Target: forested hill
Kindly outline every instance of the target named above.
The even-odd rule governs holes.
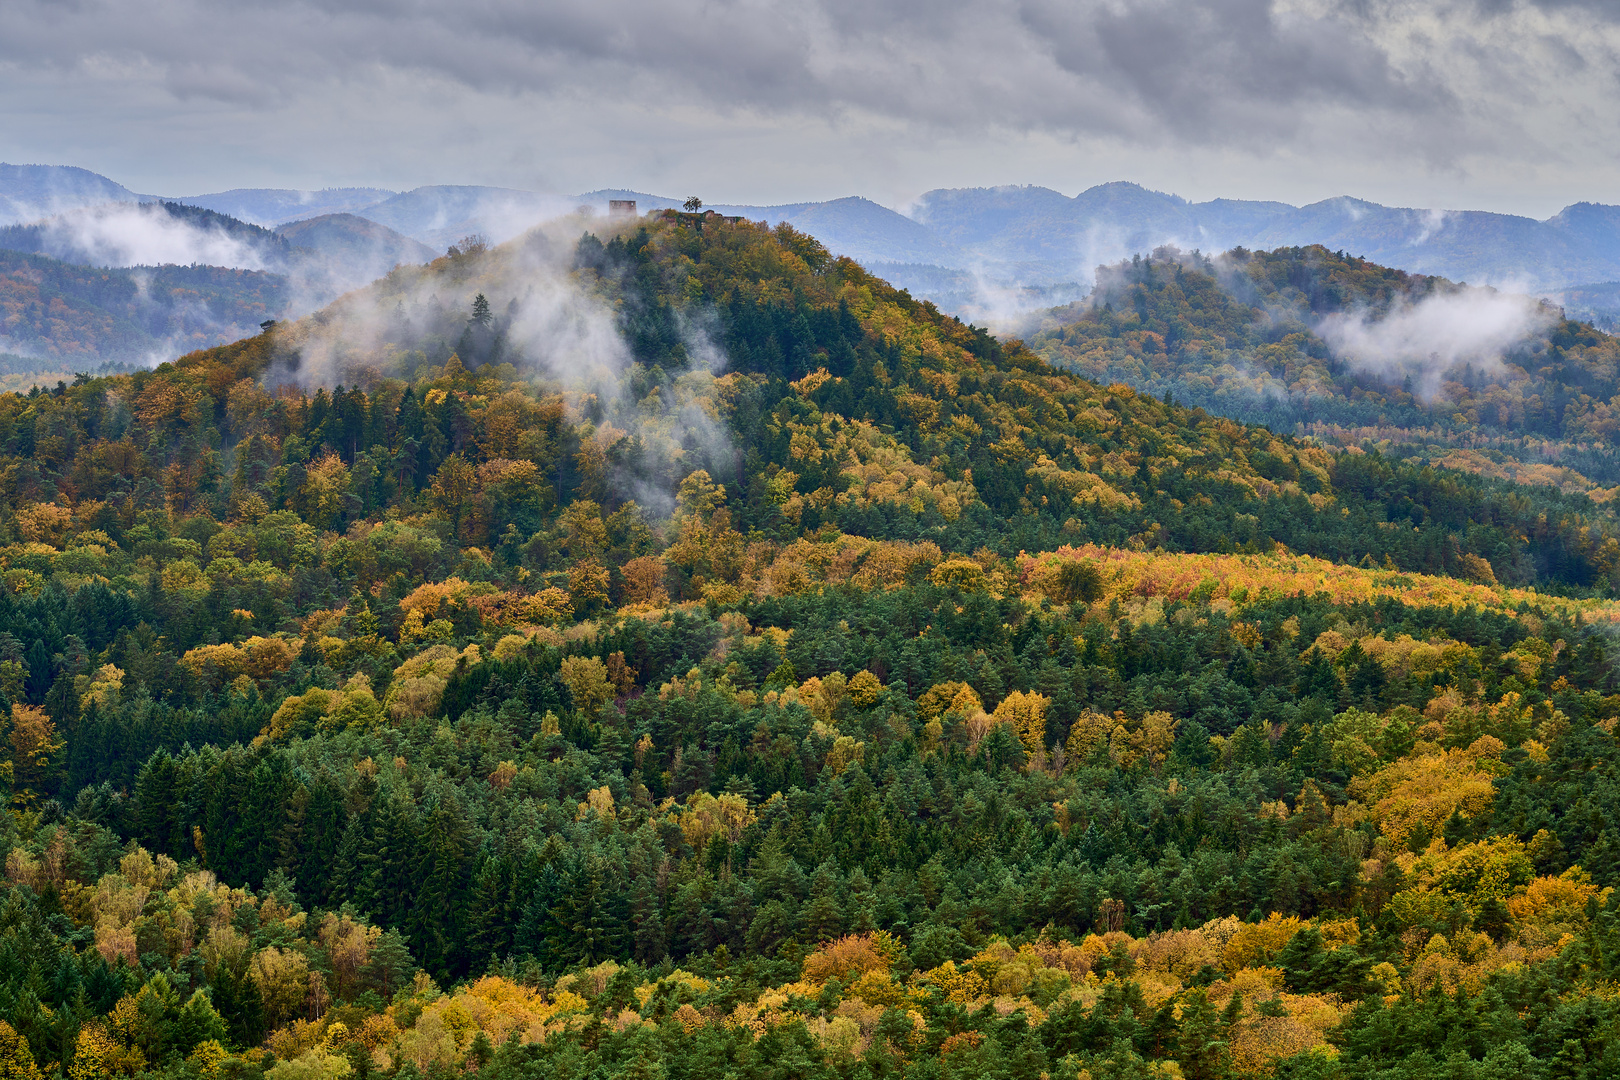
[[[1399,456],[1574,490],[1610,489],[1620,482],[1620,461],[1614,449],[1620,429],[1620,342],[1587,324],[1566,320],[1558,309],[1486,289],[1471,289],[1437,278],[1396,271],[1318,247],[1252,252],[1239,249],[1214,259],[1169,249],[1100,271],[1096,293],[1085,301],[1049,312],[1029,346],[1052,363],[1100,381],[1116,380],[1237,418],[1350,446],[1370,440]]]
[[[265,272],[196,265],[129,268],[94,268],[68,264],[47,256],[0,250],[0,339],[11,349],[26,351],[39,368],[91,369],[107,363],[152,362],[237,338],[285,311],[291,291],[286,276]]]
[[[1620,704],[1612,656],[1620,546],[1611,512],[1583,497],[1338,452],[1073,375],[911,299],[789,228],[675,214],[610,227],[578,218],[494,249],[467,242],[300,321],[157,368],[0,400],[0,667],[9,809],[0,819],[0,1060],[8,1074],[293,1080],[478,1073],[482,1077],[1099,1077],[1608,1075],[1617,1064],[1615,726]]]

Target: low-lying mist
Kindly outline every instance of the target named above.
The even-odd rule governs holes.
[[[192,350],[255,334],[263,320],[297,318],[379,278],[400,263],[420,263],[434,257],[436,251],[373,222],[345,214],[293,224],[285,235],[204,209],[178,204],[125,202],[80,208],[28,224],[0,227],[0,250],[49,257],[58,263],[36,265],[30,273],[52,278],[47,290],[77,310],[71,313],[93,324],[96,310],[105,310],[130,321],[115,332],[73,333],[66,327],[12,327],[9,337],[15,350],[48,359],[83,353],[98,359],[156,364]],[[80,267],[113,272],[100,284]],[[115,282],[134,283],[132,296]]]
[[[286,244],[275,244],[273,234],[254,229],[263,236],[236,234],[220,225],[177,216],[162,204],[111,203],[57,215],[29,225],[9,227],[6,247],[45,254],[78,265],[117,267],[199,264],[251,270],[282,270],[286,261]]]
[[[1545,333],[1558,317],[1557,309],[1529,297],[1483,288],[1463,288],[1435,292],[1414,302],[1402,300],[1379,315],[1365,309],[1326,315],[1317,322],[1316,330],[1337,357],[1359,370],[1396,384],[1410,377],[1416,394],[1426,400],[1435,396],[1447,374],[1466,364],[1487,374],[1501,370],[1504,356],[1537,335]]]

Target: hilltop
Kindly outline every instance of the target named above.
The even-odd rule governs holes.
[[[1547,305],[1490,290],[1465,288],[1441,278],[1404,273],[1315,246],[1253,253],[1240,249],[1212,260],[1169,249],[1099,271],[1097,288],[1090,299],[1046,312],[1029,338],[1031,348],[1054,363],[1099,380],[1116,380],[1281,431],[1307,433],[1338,445],[1372,443],[1465,468],[1563,484],[1598,494],[1620,482],[1611,415],[1620,405],[1620,341]]]

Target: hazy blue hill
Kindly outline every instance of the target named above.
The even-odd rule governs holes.
[[[376,222],[350,213],[325,215],[289,223],[275,230],[277,235],[295,247],[295,268],[305,303],[319,303],[369,283],[391,271],[396,265],[426,263],[440,254],[437,250]]]
[[[1198,203],[1125,181],[1098,184],[1072,197],[1039,185],[941,189],[926,192],[905,215],[861,197],[771,205],[709,203],[712,209],[757,220],[786,221],[817,236],[833,250],[873,265],[930,266],[968,275],[941,293],[919,292],[958,312],[986,306],[983,283],[1042,291],[1090,280],[1095,268],[1167,244],[1214,253],[1240,246],[1256,250],[1319,244],[1413,272],[1555,292],[1620,278],[1620,207],[1577,202],[1546,221],[1505,214],[1392,207],[1342,196],[1299,207],[1279,202],[1222,198]],[[242,188],[177,200],[252,225],[274,225],[345,214],[368,220],[440,252],[471,233],[499,243],[544,220],[587,205],[604,214],[610,199],[634,199],[641,213],[680,206],[685,197],[607,188],[567,197],[490,186],[446,185],[395,193],[381,188],[286,189]],[[0,225],[30,222],[111,202],[155,201],[94,172],[66,166],[0,165]],[[372,240],[357,234],[341,243],[371,249]],[[415,262],[422,251],[395,248],[390,253]],[[9,246],[30,248],[13,236]]]
[[[862,196],[852,196],[826,201],[767,205],[707,203],[706,208],[727,215],[738,215],[752,221],[764,220],[774,225],[783,221],[813,234],[836,254],[844,254],[863,262],[956,264],[962,260],[962,254],[930,227]],[[608,200],[635,199],[638,213],[680,207],[685,200],[626,190],[600,190],[577,195],[572,201],[606,211]]]
[[[1475,282],[1519,282],[1545,287],[1611,276],[1620,266],[1599,254],[1577,233],[1524,217],[1475,211],[1435,211],[1391,207],[1344,197],[1308,205],[1279,220],[1244,246],[1259,248],[1318,244],[1407,270]]]
[[[77,265],[122,266],[171,263],[225,263],[237,267],[284,271],[297,259],[290,244],[272,231],[208,209],[169,202],[143,204],[108,203],[76,208],[31,223],[0,226],[0,249],[44,255]],[[164,242],[180,233],[214,243]]]
[[[103,361],[153,362],[257,333],[263,320],[297,315],[386,274],[397,264],[429,262],[437,251],[382,225],[351,214],[324,215],[272,231],[206,208],[172,203],[138,206],[120,203],[77,209],[32,224],[0,226],[0,317],[4,317],[6,344],[52,363]],[[157,245],[122,241],[120,237],[161,235]]]
[[[993,264],[1008,274],[1021,267],[1036,283],[1089,274],[1094,266],[1170,243],[1215,252],[1238,246],[1260,249],[1318,244],[1412,271],[1440,275],[1457,280],[1505,282],[1546,289],[1620,276],[1620,208],[1578,203],[1549,221],[1477,211],[1440,211],[1390,207],[1346,196],[1297,207],[1285,203],[1223,199],[1195,204],[1130,183],[1116,182],[1094,186],[1071,198],[1042,187],[1010,187],[935,190],[918,201],[915,218],[962,251],[962,261],[936,260],[946,265]]]
[[[1096,265],[1171,242],[1215,251],[1246,242],[1256,231],[1297,210],[1287,204],[1223,199],[1200,204],[1127,182],[1114,182],[1092,187],[1071,198],[1046,188],[1030,187],[943,190],[929,192],[918,201],[917,218],[979,260],[1002,264],[1008,272],[1021,265],[1046,278],[1088,278]]]
[[[391,197],[365,209],[361,216],[441,250],[468,235],[477,234],[496,244],[505,241],[548,218],[570,211],[578,204],[574,199],[514,189],[482,186],[442,185],[420,187]]]
[[[624,189],[599,189],[575,196],[571,200],[578,205],[589,205],[599,212],[606,212],[610,200],[631,200],[636,202],[638,213],[644,214],[650,210],[679,208],[685,200]]]
[[[939,263],[957,260],[961,254],[928,227],[865,198],[852,196],[826,202],[794,204],[766,207],[716,207],[720,212],[741,214],[752,220],[785,221],[816,236],[835,254],[844,254],[863,262],[885,260],[899,262]]]
[[[994,328],[1004,324],[1016,327],[1021,324],[1020,313],[1035,309],[1052,308],[1078,301],[1087,294],[1089,286],[1076,281],[1029,285],[1015,278],[989,276],[967,270],[928,264],[872,261],[864,264],[869,271],[918,298],[929,300],[942,310],[969,322]]]
[[[1105,218],[1124,225],[1150,225],[1171,222],[1179,224],[1192,221],[1192,204],[1175,195],[1151,190],[1131,182],[1113,182],[1094,186],[1077,194],[1071,202],[1075,220],[1089,221]]]
[[[361,187],[357,188],[333,188],[314,191],[262,188],[243,188],[175,199],[179,203],[210,209],[256,225],[269,226],[336,213],[354,212],[387,200],[399,193],[386,189]]]
[[[992,242],[1011,230],[1027,231],[1032,224],[1047,223],[1055,225],[1070,218],[1073,200],[1052,189],[1030,186],[1004,186],[992,188],[940,189],[928,192],[919,199],[913,212],[916,219],[935,231],[946,241],[966,247]]]
[[[1438,229],[1408,255],[1398,243],[1367,250],[1366,257],[1417,272],[1435,274],[1462,281],[1507,283],[1530,282],[1542,288],[1615,276],[1620,270],[1620,261],[1593,248],[1583,237],[1568,235],[1548,224],[1523,217],[1474,211],[1448,213]]]
[[[334,213],[287,223],[274,231],[296,247],[304,248],[330,258],[343,258],[355,263],[387,264],[371,278],[379,276],[398,263],[424,263],[437,256],[437,251],[384,225],[350,213]]]
[[[1585,244],[1594,254],[1615,262],[1620,262],[1620,206],[1581,202],[1570,205],[1545,223]]]
[[[1297,208],[1289,204],[1277,202],[1226,199],[1222,198],[1192,205],[1191,212],[1203,250],[1220,250],[1240,245],[1241,238],[1253,236],[1285,216],[1297,212]]]
[[[1568,318],[1587,321],[1612,335],[1620,329],[1620,281],[1603,282],[1573,285],[1549,294],[1548,298],[1563,307]]]
[[[107,177],[79,167],[51,165],[21,165],[0,163],[0,224],[30,221],[67,210],[109,202],[152,201],[150,196],[138,195]]]

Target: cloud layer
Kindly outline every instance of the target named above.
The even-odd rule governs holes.
[[[496,0],[429,6],[405,0],[265,0],[261,2],[12,0],[0,17],[0,153],[11,158],[108,140],[122,154],[118,121],[135,119],[149,155],[155,138],[187,154],[230,146],[267,168],[297,166],[314,184],[363,180],[411,186],[447,169],[524,187],[582,188],[638,162],[642,176],[730,177],[728,196],[772,199],[792,172],[876,190],[900,171],[931,171],[936,183],[983,182],[988,148],[1012,148],[991,163],[1074,173],[1155,150],[1183,163],[1215,163],[1237,182],[1280,167],[1329,182],[1346,164],[1391,178],[1431,175],[1511,189],[1555,174],[1576,183],[1612,167],[1620,120],[1610,102],[1620,40],[1610,5],[1504,0],[607,0],[590,4]],[[1098,177],[1089,173],[1057,185],[1071,190]]]

